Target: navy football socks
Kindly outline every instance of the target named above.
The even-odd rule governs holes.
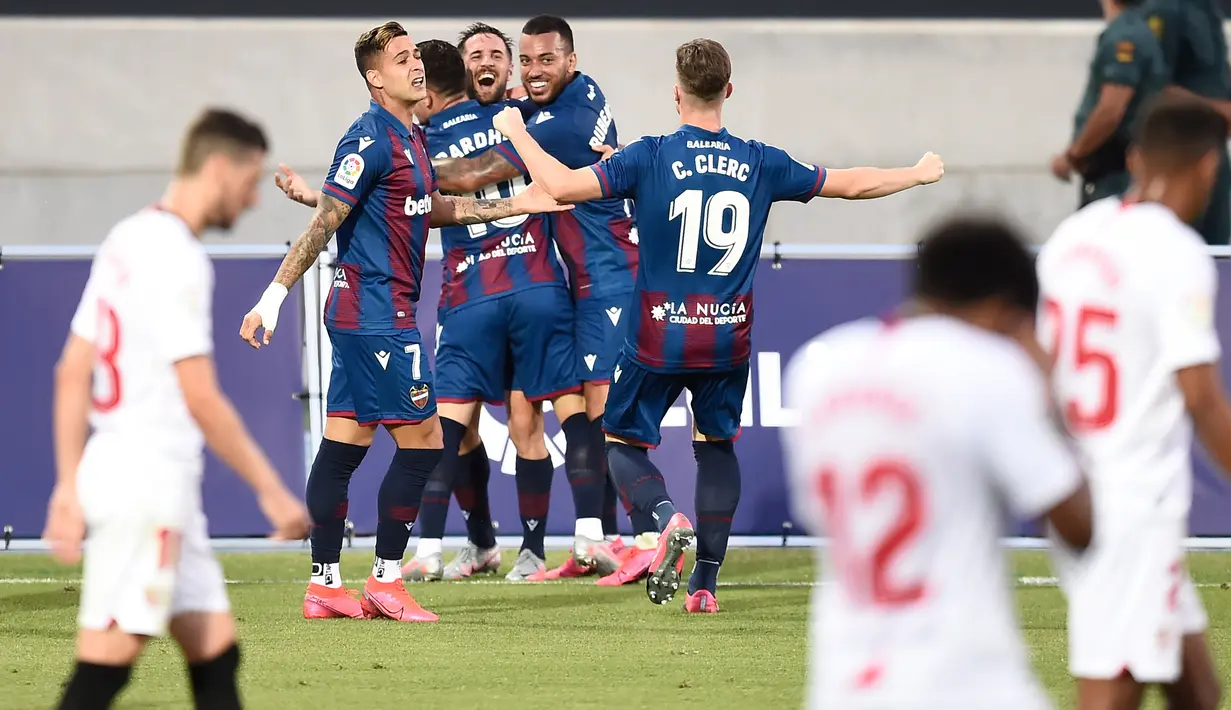
[[[402,560],[415,521],[417,517],[425,485],[431,473],[439,464],[441,457],[441,449],[398,449],[391,462],[378,493],[378,520],[376,546],[376,557],[380,560]]]
[[[233,643],[227,650],[212,660],[189,665],[189,674],[193,692],[195,707],[201,710],[240,710],[241,706],[237,682],[237,675],[240,659],[239,648]]]
[[[496,545],[495,533],[492,525],[488,485],[490,480],[490,463],[484,446],[481,441],[477,448],[459,456],[458,467],[460,474],[454,482],[454,495],[465,518],[469,541],[481,549],[490,549]]]
[[[66,686],[60,702],[58,706],[59,710],[104,710],[110,707],[112,702],[128,682],[132,670],[132,666],[110,666],[91,663],[79,660]]]
[[[585,412],[572,415],[562,422],[561,428],[566,440],[565,469],[574,500],[577,519],[601,518],[603,511],[603,501],[605,480],[601,469],[596,466],[597,460],[594,450],[593,429]]]
[[[546,523],[549,507],[551,486],[554,469],[550,458],[534,460],[516,457],[515,477],[518,496],[518,506],[523,528],[523,541],[520,549],[528,549],[540,558],[545,558],[544,542]]]
[[[367,453],[368,447],[322,439],[317,455],[313,462],[306,489],[306,503],[313,525],[310,535],[311,543],[311,556],[313,564],[335,564],[339,562],[348,508],[348,488],[351,477]]]
[[[715,593],[719,568],[725,557],[733,518],[741,494],[741,478],[739,464],[731,441],[714,442],[693,442],[693,448],[698,467],[696,490],[696,521],[697,561],[689,581],[689,594],[701,589]]]
[[[630,500],[635,509],[648,516],[654,521],[656,530],[661,532],[675,512],[662,475],[650,460],[646,449],[609,441],[606,445],[609,469],[624,497]]]
[[[444,445],[441,454],[439,463],[432,471],[422,492],[422,499],[418,517],[419,533],[420,537],[428,539],[440,539],[444,537],[450,499],[459,466],[459,448],[466,431],[465,425],[452,419],[441,416],[440,420],[442,428]]]

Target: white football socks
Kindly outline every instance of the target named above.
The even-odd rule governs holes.
[[[601,541],[604,539],[602,523],[600,518],[594,517],[592,518],[580,518],[576,520],[575,527],[575,535],[584,537],[590,540]]]
[[[442,539],[436,539],[420,538],[415,555],[416,558],[423,559],[434,555],[438,555],[442,554]]]
[[[338,588],[342,586],[342,579],[340,573],[340,563],[314,563],[310,583],[332,588]]]
[[[401,560],[386,560],[378,558],[374,561],[372,575],[378,582],[387,583],[396,581],[401,579]]]

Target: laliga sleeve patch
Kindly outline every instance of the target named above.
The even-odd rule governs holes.
[[[345,156],[341,161],[333,178],[334,182],[348,189],[354,189],[364,169],[364,160],[358,153],[353,153]]]

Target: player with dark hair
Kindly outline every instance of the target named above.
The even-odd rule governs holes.
[[[831,543],[819,552],[820,586],[812,611],[808,708],[927,710],[940,707],[1044,710],[1052,706],[1033,673],[1017,622],[1007,560],[999,538],[1015,517],[1044,518],[1067,544],[1081,548],[1090,543],[1093,527],[1090,491],[1049,405],[1043,360],[1035,360],[1034,322],[1039,290],[1032,257],[1024,241],[1000,221],[963,217],[932,230],[920,245],[909,317],[870,318],[837,326],[803,346],[789,365],[784,390],[800,421],[783,433],[795,518]]]
[[[490,200],[443,196],[438,191],[422,128],[413,125],[412,108],[426,97],[425,77],[418,51],[401,25],[390,21],[363,34],[355,44],[356,63],[372,98],[369,110],[357,119],[340,142],[307,231],[298,238],[259,302],[245,318],[239,335],[258,349],[257,329],[264,327],[266,344],[275,328],[278,310],[290,287],[311,267],[334,233],[339,233],[338,266],[325,308],[325,325],[334,349],[324,438],[309,476],[306,496],[316,524],[312,536],[313,571],[303,605],[304,618],[383,616],[402,621],[434,621],[438,618],[418,605],[406,591],[401,578],[402,560],[427,479],[441,458],[442,437],[435,394],[415,318],[428,231],[431,226],[483,223],[514,216],[564,209],[535,188],[513,198]],[[379,490],[376,559],[359,603],[342,587],[339,563],[349,481],[382,424],[399,447]]]
[[[84,560],[75,667],[58,706],[65,710],[107,709],[128,682],[134,664],[151,638],[171,633],[184,654],[196,707],[232,710],[241,707],[236,680],[239,652],[222,571],[212,552],[200,500],[204,443],[251,486],[278,539],[303,539],[310,529],[307,511],[274,470],[218,385],[212,354],[213,266],[199,239],[208,228],[227,229],[256,202],[268,143],[261,127],[230,111],[208,110],[193,122],[184,139],[175,177],[158,205],[125,218],[110,231],[97,253],[56,372],[54,403],[56,478],[44,535],[58,560],[74,565],[80,558],[87,525],[90,546]]]
[[[1166,93],[1202,99],[1231,122],[1231,70],[1228,66],[1228,47],[1225,30],[1226,19],[1222,4],[1216,0],[1146,0],[1145,7],[1148,25],[1159,38],[1167,73]],[[1231,238],[1231,158],[1224,150],[1217,180],[1207,208],[1194,225],[1208,244],[1226,245]]]
[[[1078,707],[1082,710],[1138,708],[1147,684],[1162,684],[1170,707],[1210,710],[1219,706],[1220,686],[1205,639],[1207,616],[1184,565],[1188,515],[1192,497],[1191,447],[1194,428],[1211,459],[1231,472],[1231,411],[1220,376],[1221,345],[1214,323],[1218,271],[1202,239],[1190,226],[1207,208],[1228,140],[1227,120],[1204,101],[1164,95],[1146,108],[1127,161],[1135,183],[1124,199],[1110,198],[1091,204],[1061,224],[1039,254],[1038,269],[1043,303],[1039,331],[1051,356],[1053,389],[1090,474],[1100,524],[1091,548],[1078,558],[1060,546],[1054,550],[1058,576],[1068,599],[1069,666],[1078,683]]]
[[[625,307],[634,284],[637,254],[630,204],[621,199],[603,199],[579,205],[575,211],[551,219],[554,238],[567,267],[574,304],[575,350],[586,403],[580,412],[555,410],[567,439],[566,456],[579,464],[566,466],[577,517],[573,555],[560,569],[530,575],[533,580],[576,576],[596,571],[608,574],[611,554],[599,556],[587,552],[613,553],[609,542],[618,539],[615,512],[617,494],[605,472],[600,421],[625,319]],[[572,167],[585,167],[597,161],[602,148],[618,146],[614,120],[606,99],[593,79],[577,71],[571,27],[561,18],[541,15],[526,22],[520,42],[521,79],[537,112],[528,122],[531,131],[551,153]],[[511,144],[501,141],[490,150],[468,157],[451,156],[436,163],[441,187],[459,193],[472,193],[492,184],[521,179],[527,169]],[[518,459],[520,498],[545,514],[552,474],[550,461]],[[495,45],[500,39],[480,32],[467,43],[467,57],[479,40]],[[646,550],[627,559],[625,564],[645,566],[653,551]],[[649,520],[634,521],[634,532],[647,532]],[[537,403],[532,409],[537,423],[543,415]],[[522,560],[527,570],[538,563],[528,557]],[[611,581],[631,579],[626,570]]]
[[[675,510],[662,476],[649,459],[647,449],[659,445],[661,419],[685,388],[693,393],[694,447],[698,468],[696,495],[699,540],[697,562],[689,583],[688,612],[717,612],[714,593],[740,491],[740,472],[734,449],[749,371],[753,279],[771,203],[788,200],[806,202],[817,196],[863,199],[881,197],[940,180],[944,170],[939,157],[929,153],[913,168],[829,170],[798,161],[777,148],[735,137],[722,128],[722,104],[731,93],[729,56],[719,43],[700,38],[677,49],[675,98],[682,125],[674,135],[641,138],[599,164],[572,170],[542,148],[514,109],[498,114],[495,126],[507,135],[535,181],[555,197],[570,202],[628,197],[636,201],[641,257],[635,292],[623,305],[628,314],[625,346],[613,369],[613,382],[603,421],[610,469],[632,504],[655,519],[662,534],[647,581],[647,593],[654,603],[667,603],[674,594],[694,532],[691,521]]]
[[[1122,195],[1128,188],[1130,179],[1125,161],[1133,126],[1145,101],[1163,89],[1166,81],[1162,50],[1147,23],[1141,8],[1142,0],[1101,0],[1107,25],[1098,38],[1084,95],[1075,117],[1073,140],[1066,150],[1052,159],[1052,172],[1060,180],[1068,182],[1074,170],[1082,177],[1081,206],[1112,195]]]

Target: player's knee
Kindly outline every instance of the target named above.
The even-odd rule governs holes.
[[[459,453],[463,455],[467,454],[475,450],[482,444],[482,440],[480,436],[476,422],[475,426],[468,428],[464,434],[459,449]]]
[[[544,436],[544,426],[543,413],[539,403],[533,403],[522,400],[519,405],[516,399],[510,401],[509,420],[508,425],[510,437],[520,457],[530,459],[541,459],[547,456],[546,446],[543,440]]]
[[[235,644],[237,636],[235,622],[230,613],[224,612],[189,612],[176,615],[171,621],[170,632],[182,650],[187,663],[191,664],[203,662],[217,657]]]
[[[403,424],[386,427],[399,449],[443,449],[444,443],[443,431],[439,417],[434,416],[417,424]]]
[[[110,666],[124,666],[133,664],[148,641],[148,637],[127,633],[117,628],[106,630],[83,629],[79,631],[77,641],[77,660],[87,663]]]

